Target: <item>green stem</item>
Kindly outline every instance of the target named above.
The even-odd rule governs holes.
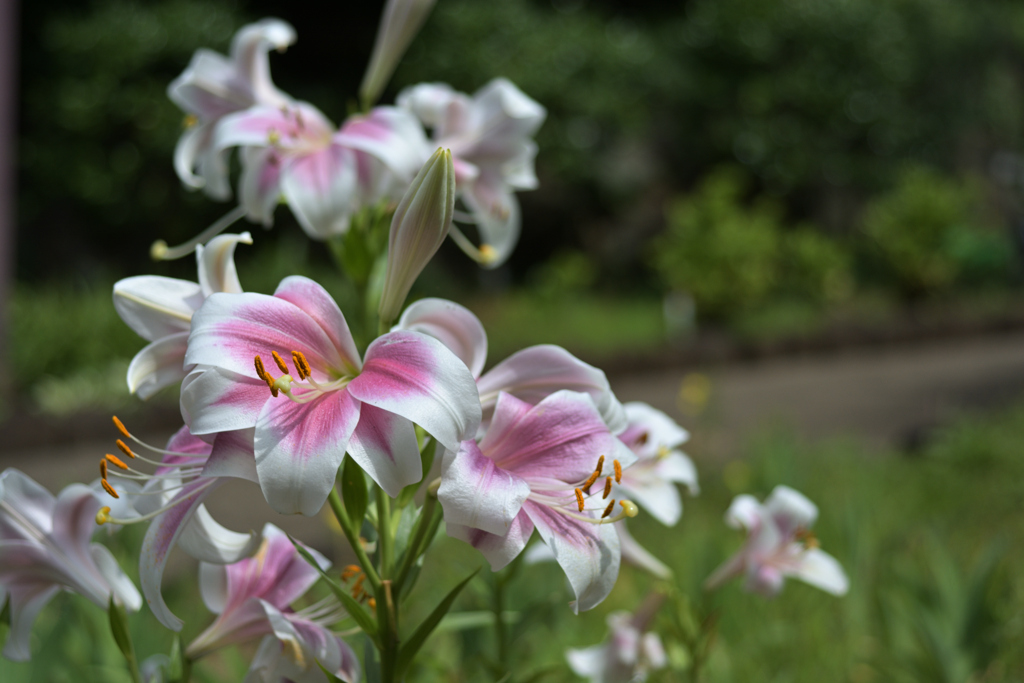
[[[401,595],[403,590],[405,580],[419,556],[425,552],[426,548],[420,549],[424,543],[429,543],[432,538],[427,536],[427,531],[431,525],[436,510],[437,498],[428,493],[403,557],[400,567],[395,579],[394,584],[397,595]]]
[[[504,590],[506,582],[505,577],[500,573],[495,575],[493,595],[493,608],[495,619],[495,633],[497,649],[497,660],[502,672],[508,672],[508,651],[507,630],[503,619],[504,607]]]
[[[329,493],[328,501],[340,525],[373,589],[375,594],[379,591],[381,580],[365,551],[359,539],[359,530],[354,528],[336,488]]]
[[[376,498],[378,514],[378,541],[380,565],[380,574],[382,578],[391,578],[393,567],[393,556],[390,500],[388,495],[379,487],[376,491]]]

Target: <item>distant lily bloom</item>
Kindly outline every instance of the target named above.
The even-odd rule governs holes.
[[[263,544],[254,556],[229,565],[199,564],[199,590],[207,607],[218,618],[185,649],[185,655],[194,660],[226,646],[247,643],[262,639],[246,680],[275,682],[285,679],[298,682],[325,680],[317,662],[343,680],[354,683],[360,679],[359,661],[351,647],[328,628],[346,614],[332,597],[297,612],[290,605],[304,595],[319,579],[318,572],[303,559],[285,533],[271,523],[263,527]],[[323,570],[332,565],[324,556],[314,550],[308,549]]]
[[[737,496],[726,513],[725,520],[730,527],[747,529],[749,536],[742,549],[714,572],[705,583],[706,589],[715,589],[733,577],[744,576],[746,589],[768,597],[778,594],[782,589],[785,577],[791,576],[835,595],[844,595],[849,587],[847,576],[835,558],[819,549],[815,537],[808,531],[818,516],[817,507],[802,494],[786,486],[777,486],[763,505],[750,495]]]
[[[227,199],[231,195],[226,155],[213,147],[214,128],[224,116],[257,105],[279,107],[289,105],[292,99],[274,87],[269,74],[268,53],[272,48],[282,51],[296,40],[295,31],[288,23],[275,19],[265,19],[257,23],[243,26],[233,38],[230,58],[206,49],[197,50],[186,70],[169,85],[168,94],[171,100],[187,113],[186,128],[179,141],[174,156],[175,170],[184,183],[194,188],[202,188],[215,199]]]
[[[622,405],[615,396],[603,371],[580,360],[561,347],[550,345],[537,345],[519,351],[482,374],[487,358],[488,340],[482,324],[470,310],[451,301],[435,298],[426,298],[413,303],[404,312],[395,328],[419,332],[438,339],[466,364],[477,380],[485,428],[491,417],[500,393],[505,392],[534,405],[553,393],[562,390],[582,392],[590,396],[612,433],[621,433],[627,426],[627,418]]]
[[[127,379],[129,391],[146,399],[165,387],[182,380],[188,372],[183,364],[192,315],[213,292],[242,292],[232,255],[237,244],[252,244],[251,234],[247,233],[216,236],[205,246],[196,246],[198,283],[155,275],[136,276],[120,280],[114,285],[113,300],[115,308],[124,322],[150,343],[135,356],[128,369]]]
[[[638,457],[636,464],[624,473],[620,484],[613,484],[613,494],[628,496],[664,525],[673,527],[682,516],[682,501],[676,484],[683,484],[693,496],[699,492],[696,469],[692,460],[676,448],[689,439],[689,434],[666,414],[643,402],[632,402],[624,405],[625,412],[629,425],[619,437]]]
[[[532,138],[546,117],[546,110],[506,79],[499,78],[491,81],[471,97],[440,83],[426,83],[411,87],[399,94],[397,103],[415,114],[424,125],[433,129],[433,143],[452,150],[460,198],[469,209],[483,244],[478,250],[459,232],[453,229],[452,236],[463,250],[485,267],[496,268],[505,262],[518,242],[520,230],[520,210],[514,191],[535,189],[538,184],[533,165],[538,147]]]
[[[611,635],[606,643],[584,649],[569,649],[566,656],[571,669],[579,676],[589,679],[591,683],[639,683],[646,680],[648,672],[666,667],[668,661],[661,640],[655,632],[645,632],[656,608],[652,611],[646,604],[634,615],[621,611],[612,613],[606,618]],[[658,607],[662,599],[655,595]]]
[[[371,57],[359,91],[362,104],[367,107],[375,103],[390,79],[402,56],[428,16],[436,0],[388,0],[384,9]]]
[[[219,433],[208,443],[191,435],[185,426],[172,436],[164,449],[151,446],[132,434],[115,417],[115,423],[124,438],[116,442],[121,455],[108,454],[100,463],[101,479],[97,488],[106,498],[106,504],[94,512],[94,524],[114,526],[150,523],[139,554],[139,574],[143,594],[156,619],[169,629],[179,631],[184,623],[169,610],[161,593],[162,576],[171,550],[176,546],[200,561],[222,564],[235,562],[254,553],[261,542],[258,534],[233,532],[217,523],[205,508],[204,500],[230,478],[239,478],[253,482],[257,480],[252,441],[252,430]]]
[[[507,393],[500,393],[489,428],[479,443],[470,439],[444,453],[438,499],[443,507],[448,535],[466,541],[481,551],[495,572],[505,566],[524,549],[535,527],[565,572],[577,597],[573,611],[590,610],[608,595],[618,576],[620,549],[613,523],[638,512],[634,504],[626,500],[609,499],[589,487],[599,478],[632,465],[636,456],[611,434],[588,394],[560,390],[532,406]]]
[[[413,284],[444,241],[450,228],[454,206],[455,182],[450,152],[439,148],[418,173],[396,209],[390,229],[386,271],[379,306],[379,319],[388,326],[397,318]]]
[[[283,197],[309,237],[320,240],[345,233],[354,212],[384,200],[397,201],[430,153],[422,127],[409,112],[393,107],[377,107],[367,114],[350,117],[338,131],[320,111],[306,102],[295,102],[282,106],[261,105],[224,117],[217,126],[214,145],[218,151],[241,147],[242,174],[240,182],[240,202],[249,219],[269,227],[273,222],[273,211]]]
[[[111,594],[130,611],[137,611],[143,603],[140,594],[107,548],[90,540],[97,527],[94,520],[101,503],[94,491],[84,484],[71,484],[56,497],[19,470],[7,469],[0,476],[0,602],[7,601],[10,608],[10,632],[2,654],[11,660],[24,661],[30,658],[29,638],[35,618],[52,597],[62,590],[79,593],[106,610]]]
[[[396,496],[404,486],[421,480],[423,472],[413,423],[417,424],[446,448],[457,449],[459,442],[475,433],[480,420],[480,404],[474,380],[465,365],[438,340],[416,332],[396,331],[375,339],[361,359],[341,310],[322,286],[302,276],[283,279],[273,296],[250,294],[213,294],[194,316],[185,363],[198,367],[182,384],[182,408],[192,433],[200,436],[254,427],[255,466],[267,502],[280,513],[316,514],[326,500],[346,451],[389,495]]]

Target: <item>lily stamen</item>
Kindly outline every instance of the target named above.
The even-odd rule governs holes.
[[[130,458],[135,459],[136,456],[123,440],[119,439],[115,442],[118,448],[123,453]]]
[[[106,454],[104,460],[100,461],[105,464],[104,465],[103,469],[106,470],[105,463],[109,462],[111,464],[123,470],[127,470],[129,469],[128,465],[121,460],[115,456],[111,454]]]
[[[111,486],[105,478],[101,479],[101,484],[105,491],[115,499],[119,499],[120,497],[116,490]]]
[[[621,483],[622,473],[622,468],[620,463],[617,459],[613,461],[615,481],[617,483]]]
[[[281,372],[285,374],[289,374],[289,370],[287,366],[281,357],[276,351],[272,350],[271,354],[274,360]]]
[[[608,476],[606,479],[602,496],[602,499],[607,499],[612,489],[612,477]],[[614,503],[614,499],[612,502]]]
[[[582,492],[580,488],[574,489],[579,511],[582,512],[585,507],[584,497]]]
[[[602,519],[608,518],[614,509],[615,503],[615,499],[612,499],[607,506],[603,512],[601,516]]]

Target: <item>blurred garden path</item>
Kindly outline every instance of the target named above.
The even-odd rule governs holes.
[[[741,455],[745,439],[767,425],[783,425],[808,438],[851,434],[881,449],[913,443],[929,430],[962,413],[995,408],[1024,397],[1024,331],[976,338],[876,348],[800,357],[782,357],[699,368],[675,368],[611,376],[613,386],[622,401],[644,400],[674,416],[694,434],[687,450],[700,466],[716,460]],[[72,481],[90,481],[97,477],[97,460],[113,446],[113,429],[108,440],[87,439],[64,445],[0,447],[0,468],[18,467],[54,491]],[[239,481],[225,486],[209,503],[210,512],[225,525],[238,530],[256,529],[269,520],[325,551],[343,544],[318,518],[279,517],[269,509],[255,485]],[[141,437],[154,444],[163,443],[171,432],[170,426],[162,431],[152,426]],[[178,553],[177,570],[188,566]]]

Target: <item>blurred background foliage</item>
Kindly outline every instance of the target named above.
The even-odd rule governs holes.
[[[494,338],[519,342],[524,309],[555,322],[574,314],[578,333],[550,339],[599,361],[601,354],[658,347],[693,321],[753,336],[803,332],[842,312],[951,300],[1018,289],[1024,216],[1024,5],[1004,0],[692,0],[684,2],[601,0],[440,0],[384,96],[389,103],[402,87],[430,79],[471,93],[497,75],[507,76],[550,111],[538,137],[540,190],[522,193],[524,236],[509,264],[496,272],[480,272],[451,245],[445,245],[417,291],[456,298],[482,312]],[[183,119],[164,91],[200,45],[226,51],[235,28],[260,16],[277,15],[295,24],[300,40],[284,54],[270,56],[279,86],[340,122],[350,108],[371,47],[381,2],[344,6],[314,1],[288,7],[265,0],[58,0],[23,4],[17,274],[19,285],[12,313],[17,384],[86,364],[106,366],[135,348],[108,313],[92,319],[108,334],[106,349],[71,348],[76,335],[46,336],[64,323],[52,302],[62,297],[95,311],[115,278],[147,272],[194,278],[192,261],[153,264],[147,248],[158,237],[174,243],[190,237],[231,208],[181,188],[169,161]],[[275,228],[239,254],[240,267],[254,273],[283,272],[276,262],[320,277],[331,263],[322,245],[306,244],[289,212],[282,208]],[[631,314],[638,333],[606,340],[608,305]],[[664,296],[692,307],[686,324],[661,319]],[[33,316],[58,315],[52,322],[22,319],[30,310]],[[246,287],[270,289],[274,283],[264,278]]]

